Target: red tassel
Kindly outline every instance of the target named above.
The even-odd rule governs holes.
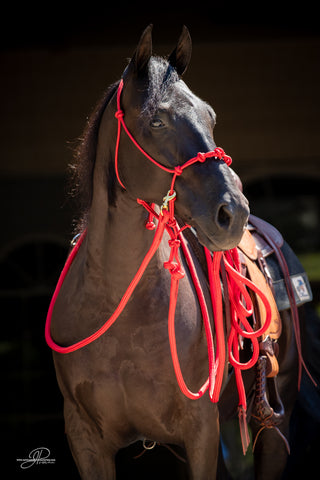
[[[150,212],[149,211],[148,220],[145,225],[146,229],[150,230],[154,230],[156,227],[156,226],[153,220],[154,217],[152,213]],[[152,202],[151,207],[154,211],[155,206],[154,202],[153,204]]]

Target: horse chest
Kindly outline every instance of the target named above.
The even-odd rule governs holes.
[[[160,274],[152,279],[148,279],[137,291],[137,295],[129,305],[126,314],[128,323],[127,334],[130,341],[128,346],[135,354],[139,351],[142,357],[147,355],[149,361],[154,359],[158,361],[162,359],[171,360],[168,337],[168,316],[170,301],[172,302],[171,281],[169,272],[162,270]],[[195,348],[200,349],[206,356],[206,344],[201,311],[197,295],[186,263],[182,257],[182,263],[186,276],[180,281],[175,312],[175,330],[178,350],[182,362],[189,362],[191,353]],[[208,311],[212,313],[210,294],[205,276],[198,261],[194,258],[198,278],[207,303]]]

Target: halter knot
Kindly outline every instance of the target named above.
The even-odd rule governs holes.
[[[171,219],[169,217],[167,221],[167,226],[171,228],[175,227],[176,226],[176,222],[175,219]],[[169,216],[169,211],[168,214]]]
[[[220,147],[216,147],[214,151],[215,154],[217,158],[222,159],[224,158],[225,154],[224,150]]]
[[[124,117],[124,112],[120,109],[115,112],[115,116],[118,120],[119,119]]]
[[[155,229],[156,227],[155,223],[152,221],[148,221],[147,223],[146,221],[145,227],[146,229],[151,231]]]
[[[214,151],[215,157],[219,159],[224,161],[229,167],[232,162],[232,158],[230,156],[226,155],[224,149],[220,147],[216,147]]]
[[[169,261],[168,262],[164,262],[164,264],[163,265],[165,269],[168,269],[173,278],[178,279],[182,279],[185,275],[184,271],[181,270],[179,265],[172,263],[174,262]]]
[[[183,170],[182,166],[177,166],[174,168],[174,172],[176,176],[180,176],[183,172]]]
[[[207,155],[205,153],[199,152],[197,156],[198,161],[202,163],[206,161],[207,157]]]
[[[170,239],[168,242],[168,243],[171,248],[176,247],[180,248],[178,247],[180,247],[180,243],[181,243],[179,239]]]

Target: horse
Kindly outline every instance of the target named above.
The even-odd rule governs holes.
[[[232,411],[236,390],[234,381],[229,381],[227,359],[222,364],[220,402],[212,402],[206,393],[195,400],[181,393],[172,363],[168,335],[168,306],[172,300],[170,273],[163,265],[172,254],[177,238],[172,239],[165,227],[154,249],[151,217],[156,216],[159,225],[173,207],[180,224],[192,227],[199,249],[204,247],[213,253],[227,251],[239,245],[248,221],[249,207],[225,152],[216,146],[213,135],[216,115],[211,106],[191,92],[182,78],[191,59],[191,37],[185,26],[175,49],[166,59],[152,55],[152,27],[148,26],[143,33],[132,57],[124,71],[121,80],[110,86],[90,119],[79,149],[76,170],[76,182],[82,197],[82,218],[78,230],[85,231],[56,294],[47,334],[60,348],[52,349],[58,384],[64,398],[65,429],[72,454],[82,480],[116,479],[115,457],[117,452],[141,439],[180,447],[185,451],[190,478],[197,480],[216,478],[219,454],[220,435],[219,416],[224,418],[223,405]],[[185,273],[179,280],[179,292],[175,291],[175,335],[180,364],[187,384],[194,390],[208,377],[208,345],[195,286],[188,266],[192,261],[205,304],[211,305],[212,299],[205,268],[194,247],[188,259],[174,251]],[[279,342],[279,390],[286,412],[277,429],[265,428],[259,433],[255,450],[256,479],[279,479],[286,463],[288,453],[283,437],[288,435],[289,421],[297,393],[298,361],[291,319],[288,314],[282,317],[282,332]],[[246,389],[253,388],[256,375],[249,372],[243,376]],[[126,294],[151,249],[152,254],[130,293]],[[100,331],[107,317],[112,319],[107,332],[95,336],[92,332]],[[208,309],[210,325],[215,324],[212,310]],[[253,424],[253,436],[257,434],[262,425]],[[113,318],[125,296],[125,306]],[[229,327],[224,319],[224,333]],[[78,347],[67,351],[70,344]],[[147,220],[150,229],[143,228]],[[81,339],[92,339],[81,344]]]

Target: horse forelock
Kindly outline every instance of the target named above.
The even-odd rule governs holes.
[[[148,68],[148,95],[142,107],[142,114],[147,117],[152,117],[163,100],[170,86],[179,80],[179,76],[175,69],[171,66],[167,60],[161,57],[151,57]]]

